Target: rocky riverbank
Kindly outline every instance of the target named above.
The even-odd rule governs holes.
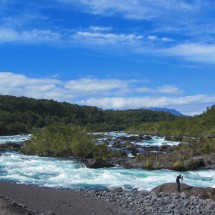
[[[138,168],[152,170],[164,169],[168,169],[178,171],[191,171],[196,170],[211,169],[215,169],[215,155],[214,153],[197,156],[190,157],[182,161],[181,160],[177,160],[175,159],[175,155],[171,152],[164,154],[155,154],[153,153],[149,154],[145,154],[143,153],[134,159],[127,160],[124,164],[122,163],[123,166],[129,168]]]
[[[170,138],[166,139],[147,135],[140,135],[120,136],[120,132],[118,136],[94,139],[97,144],[106,144],[108,148],[122,153],[114,153],[111,155],[101,156],[97,159],[93,158],[79,157],[70,157],[66,154],[59,155],[62,157],[66,157],[70,159],[77,160],[84,163],[87,167],[92,168],[103,168],[117,166],[121,166],[125,168],[137,168],[150,170],[167,169],[179,171],[197,170],[204,169],[215,169],[215,154],[211,152],[207,154],[202,153],[204,152],[193,154],[191,148],[189,148],[187,143],[171,142],[167,141],[174,141]],[[11,150],[22,151],[22,148],[28,144],[28,141],[23,141],[22,143],[18,144],[12,142],[8,142],[0,145],[0,150]],[[157,140],[161,141],[159,145],[156,142]]]
[[[169,184],[169,188],[173,189],[172,191],[168,190],[171,193],[160,192],[159,187],[153,190],[159,192],[139,191],[135,190],[127,192],[124,191],[120,188],[111,189],[107,191],[82,191],[81,194],[85,196],[89,196],[97,199],[101,199],[105,201],[110,202],[115,205],[118,205],[124,208],[123,214],[130,215],[135,215],[152,214],[156,215],[160,214],[165,215],[198,215],[202,214],[207,215],[215,215],[215,202],[211,199],[203,199],[200,192],[200,197],[191,195],[192,194],[199,195],[195,191],[199,189],[203,190],[209,188],[193,188],[193,187],[189,190],[183,190],[187,188],[188,185],[182,187],[182,191],[181,193],[175,192],[176,186],[175,184]],[[215,189],[210,187],[211,196],[215,197]]]
[[[88,160],[83,161],[87,167],[92,168],[98,168],[112,166],[121,166],[125,168],[137,168],[150,170],[167,169],[179,171],[197,170],[204,169],[211,169],[215,168],[215,154],[212,152],[204,153],[204,151],[194,152],[197,146],[193,143],[189,144],[185,142],[184,143],[176,141],[173,137],[169,137],[163,138],[154,136],[144,135],[128,135],[123,136],[119,133],[112,137],[107,135],[106,138],[101,138],[97,139],[97,143],[104,143],[111,149],[115,150],[119,150],[125,152],[125,156],[117,157],[109,157],[104,161],[100,162]],[[183,138],[189,142],[193,141],[197,144],[200,140],[198,139],[194,139],[190,137]],[[128,158],[126,153],[130,153]]]
[[[165,215],[201,215],[215,215],[215,201],[211,199],[215,199],[215,188],[201,188],[193,187],[183,184],[182,187],[182,192],[176,192],[176,183],[164,184],[150,191],[138,191],[134,189],[130,191],[125,191],[121,188],[111,188],[107,190],[81,190],[77,191],[71,190],[66,190],[52,189],[44,187],[39,187],[28,185],[23,185],[10,183],[0,182],[0,212],[4,212],[4,215],[87,215],[117,215],[121,214],[130,215],[156,215],[160,214]]]

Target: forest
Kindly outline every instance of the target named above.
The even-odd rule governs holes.
[[[180,156],[181,158],[184,157],[186,158],[194,156],[199,156],[203,154],[208,154],[215,153],[215,106],[210,106],[212,107],[208,107],[206,111],[200,115],[189,117],[181,117],[176,119],[172,121],[150,122],[141,123],[133,125],[126,130],[128,133],[132,133],[147,134],[152,135],[165,136],[167,140],[174,140],[190,144],[181,144],[175,148],[176,153],[175,154],[176,157]]]
[[[210,106],[212,107],[208,107],[206,111],[200,115],[193,116],[187,117],[179,117],[176,119],[171,121],[149,122],[140,123],[133,125],[127,129],[128,132],[133,133],[141,133],[155,135],[164,136],[168,136],[174,139],[179,140],[180,140],[184,137],[205,138],[215,138],[215,106]]]
[[[60,123],[68,125],[75,125],[84,126],[93,131],[99,131],[122,130],[126,129],[128,127],[137,123],[146,122],[171,121],[178,117],[174,115],[166,112],[158,112],[144,109],[130,110],[103,110],[99,108],[91,106],[81,106],[64,102],[58,102],[53,100],[41,99],[36,99],[24,97],[19,97],[3,95],[0,95],[0,135],[9,135],[27,133],[31,133],[36,128],[42,128],[53,124]]]
[[[167,140],[177,140],[185,143],[173,148],[173,152],[168,155],[173,157],[168,159],[177,167],[184,168],[184,163],[188,158],[205,154],[215,153],[215,106],[208,108],[205,112],[200,115],[190,117],[186,116],[176,116],[166,112],[159,112],[141,109],[133,110],[103,110],[99,108],[90,106],[81,106],[64,102],[59,102],[52,100],[10,96],[4,96],[0,95],[0,135],[4,135],[28,133],[32,133],[33,137],[24,149],[23,147],[24,152],[30,154],[38,154],[48,156],[74,156],[104,159],[110,156],[115,156],[112,152],[107,150],[107,147],[103,145],[99,146],[95,145],[93,138],[88,131],[102,131],[125,130],[129,133],[143,134],[165,136]],[[144,155],[137,156],[137,160],[145,159]],[[124,156],[118,154],[117,156]]]

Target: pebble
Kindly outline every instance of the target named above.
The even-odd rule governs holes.
[[[183,192],[180,194],[175,193],[167,194],[162,192],[158,193],[146,191],[125,191],[119,188],[109,190],[103,191],[88,191],[80,190],[81,194],[99,199],[119,205],[124,208],[124,215],[143,215],[148,214],[177,215],[195,215],[199,214],[210,215],[215,215],[215,201],[211,200],[203,200],[198,197],[194,196],[187,196],[187,194]]]

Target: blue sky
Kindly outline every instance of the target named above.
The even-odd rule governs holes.
[[[174,108],[185,114],[192,115],[202,113],[208,106],[215,105],[215,1],[211,0],[81,0],[0,0],[0,94],[52,99],[59,101],[65,101],[76,104],[97,106],[106,109],[121,109],[151,107],[161,107]]]

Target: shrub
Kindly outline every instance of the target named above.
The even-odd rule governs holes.
[[[173,163],[173,169],[177,171],[181,171],[185,170],[185,167],[183,162],[179,160],[177,160],[177,161]]]
[[[147,159],[145,164],[146,168],[151,168],[152,167],[152,163],[151,160]]]
[[[54,125],[46,127],[42,129],[38,129],[34,131],[31,139],[27,145],[23,148],[23,152],[37,154],[47,156],[62,156],[73,155],[81,157],[86,157],[93,156],[93,152],[95,145],[92,140],[92,136],[82,127],[78,126],[60,125]]]

